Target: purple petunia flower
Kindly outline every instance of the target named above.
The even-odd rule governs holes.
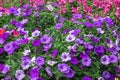
[[[76,37],[73,35],[69,34],[66,38],[67,43],[68,42],[71,42],[75,40]]]
[[[43,78],[39,78],[36,80],[45,80]]]
[[[23,19],[21,22],[21,24],[24,24],[28,22],[28,19]]]
[[[92,62],[91,58],[87,57],[86,58],[82,58],[82,64],[85,66],[90,66]]]
[[[28,41],[28,38],[25,38],[21,40],[21,44],[23,44],[23,45],[28,43],[29,39]]]
[[[62,72],[63,73],[69,73],[70,68],[67,64],[63,63],[59,63],[61,64],[58,64],[58,70]]]
[[[40,40],[36,39],[32,42],[32,44],[35,48],[36,47],[40,46]]]
[[[83,44],[84,42],[82,39],[76,38],[75,41],[77,44]]]
[[[2,71],[3,74],[5,74],[10,70],[10,66],[9,65],[5,65]]]
[[[100,40],[100,38],[91,37],[92,41],[95,43],[99,42]]]
[[[31,61],[25,61],[21,63],[21,66],[23,70],[25,70],[29,68],[31,63]]]
[[[41,43],[46,44],[47,44],[53,41],[52,37],[47,36],[49,35],[45,35],[40,38]]]
[[[3,70],[5,66],[2,64],[0,64],[0,71],[2,71]]]
[[[13,7],[8,10],[8,14],[16,14],[17,12],[17,8]]]
[[[36,58],[35,63],[39,66],[40,66],[44,65],[45,61],[46,60],[42,57],[40,56]]]
[[[111,77],[110,73],[107,71],[103,71],[102,76],[103,78],[107,79]]]
[[[86,42],[84,42],[84,44],[85,48],[89,49],[93,49],[93,47],[90,43]]]
[[[51,68],[50,67],[46,67],[45,69],[47,73],[51,78],[53,75],[51,71]]]
[[[118,65],[115,69],[117,73],[118,72],[119,74],[120,70],[120,67]]]
[[[98,33],[102,34],[106,31],[104,31],[100,28],[96,28],[98,32]]]
[[[60,16],[58,21],[59,23],[63,23],[66,19],[61,16]]]
[[[28,56],[22,56],[21,60],[23,61],[21,62],[29,62],[30,61],[30,57]]]
[[[120,41],[120,34],[118,34],[117,37]]]
[[[1,38],[5,40],[9,37],[9,33],[6,33],[2,34]]]
[[[83,15],[81,14],[73,14],[73,18],[76,19],[82,19],[83,17]]]
[[[4,51],[4,49],[2,48],[0,48],[0,56]]]
[[[11,80],[13,79],[8,76],[5,76],[5,80]]]
[[[86,26],[88,28],[92,28],[94,26],[89,22],[85,22],[83,23],[85,27]]]
[[[4,44],[5,40],[1,38],[0,39],[0,44]]]
[[[109,58],[111,63],[116,63],[118,61],[118,57],[114,55],[110,55]]]
[[[98,20],[99,21],[94,21],[93,25],[96,27],[102,27],[103,22],[102,24],[102,22]]]
[[[96,46],[94,49],[94,50],[97,56],[98,55],[103,55],[104,53],[104,47],[102,46]]]
[[[40,35],[40,31],[36,30],[32,33],[32,37],[38,37]]]
[[[63,34],[65,34],[71,30],[67,28],[62,31],[60,32]]]
[[[58,23],[55,25],[55,29],[58,30],[62,28],[62,23]]]
[[[80,62],[78,62],[78,58],[73,57],[72,59],[71,57],[70,63],[71,63],[75,65],[76,65]]]
[[[24,26],[22,23],[18,22],[15,23],[16,28],[23,28]]]
[[[8,55],[13,54],[14,50],[15,50],[12,42],[8,43],[4,46],[5,53],[6,51],[8,53]]]
[[[109,26],[113,26],[114,24],[113,20],[112,19],[107,17],[107,18],[104,19],[105,21],[108,25]]]
[[[88,54],[89,53],[83,52],[85,53],[81,52],[80,51],[79,57],[81,58],[85,58],[89,57]]]
[[[70,68],[68,73],[65,73],[66,78],[73,78],[75,74],[75,72],[71,69]]]
[[[91,80],[93,79],[88,76],[85,76],[81,79],[84,80]]]
[[[51,54],[50,56],[53,58],[55,58],[57,56],[58,52],[59,51],[55,49]]]
[[[43,51],[48,52],[49,49],[51,48],[52,44],[44,44],[43,47]]]
[[[106,55],[105,55],[101,57],[100,61],[103,65],[107,65],[110,64],[110,60],[108,56]]]
[[[21,80],[25,77],[24,71],[22,70],[17,70],[15,75],[16,79]]]
[[[15,25],[17,21],[13,19],[14,20],[11,20],[10,24]]]
[[[71,60],[71,57],[69,53],[63,52],[61,56],[61,58],[63,62],[67,62],[67,61]]]
[[[69,34],[76,36],[80,33],[80,29],[77,29],[69,31]]]
[[[29,73],[30,79],[33,78],[31,79],[35,80],[39,78],[39,69],[35,67],[31,69]]]

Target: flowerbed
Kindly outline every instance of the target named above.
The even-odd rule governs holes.
[[[114,80],[119,78],[119,74],[120,70],[119,63],[120,56],[119,53],[120,49],[119,44],[120,38],[119,29],[120,31],[119,24],[118,24],[111,18],[107,16],[108,17],[100,17],[94,18],[90,16],[83,14],[69,12],[64,14],[57,13],[58,9],[58,4],[54,3],[50,4],[40,4],[42,5],[32,7],[30,4],[26,4],[18,7],[12,7],[7,10],[6,14],[3,14],[3,11],[0,12],[0,27],[1,25],[0,32],[0,79],[11,80]]]

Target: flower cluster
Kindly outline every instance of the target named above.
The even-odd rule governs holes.
[[[119,44],[120,38],[120,34],[118,34],[120,29],[116,23],[109,17],[102,17],[94,18],[88,15],[87,16],[83,14],[79,14],[76,8],[72,7],[73,14],[66,18],[58,13],[65,13],[66,11],[65,5],[69,3],[71,4],[74,3],[74,0],[58,0],[58,4],[54,3],[47,5],[43,4],[44,0],[31,0],[31,4],[32,2],[34,7],[29,4],[22,5],[17,8],[16,7],[12,7],[8,10],[7,15],[1,14],[0,17],[0,22],[1,20],[0,26],[2,26],[0,29],[0,73],[2,77],[6,80],[43,80],[67,80],[71,79],[76,80],[113,80],[119,77],[120,68],[119,65],[120,55],[119,53],[120,49]],[[91,7],[87,6],[87,0],[78,0],[77,3],[82,4],[83,2],[84,7],[84,11],[91,15]],[[56,14],[56,7],[60,6],[60,10]],[[41,5],[37,6],[39,1],[41,1]]]

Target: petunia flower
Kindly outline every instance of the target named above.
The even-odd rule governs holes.
[[[67,62],[67,61],[71,60],[71,57],[69,53],[63,52],[61,56],[61,58],[63,62]]]

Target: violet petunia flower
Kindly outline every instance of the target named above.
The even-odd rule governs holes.
[[[42,57],[40,56],[36,58],[35,63],[39,66],[40,66],[44,65],[45,61],[46,60]]]
[[[63,52],[61,56],[61,58],[63,62],[67,62],[67,61],[71,60],[71,57],[69,53]]]
[[[47,73],[51,78],[53,75],[51,71],[51,68],[50,67],[46,67],[45,69]]]
[[[79,57],[81,58],[85,58],[89,57],[88,54],[89,53],[83,52],[85,53],[81,52],[80,51]]]
[[[8,14],[16,14],[17,12],[17,8],[13,7],[8,10]]]
[[[80,29],[76,29],[69,31],[69,34],[76,36],[81,32]]]
[[[8,55],[10,55],[14,53],[14,49],[15,50],[12,42],[8,43],[4,46],[4,51],[8,53]]]
[[[108,26],[113,26],[114,24],[113,20],[112,19],[107,17],[107,18],[104,19]]]
[[[110,64],[110,58],[106,55],[105,55],[101,57],[100,61],[103,65],[107,65]]]
[[[32,43],[33,46],[36,47],[40,46],[40,40],[39,39],[35,39]]]
[[[4,50],[3,48],[0,48],[0,55],[3,54]]]
[[[26,62],[22,62],[21,65],[22,69],[25,70],[29,68],[31,63],[31,61],[24,61]]]
[[[7,33],[2,34],[1,38],[5,40],[9,37],[9,33],[5,32]]]
[[[78,38],[77,39],[76,37],[75,42],[80,45],[84,43],[84,41],[82,39]]]
[[[47,35],[43,35],[40,39],[41,43],[46,44],[51,43],[53,41],[52,37],[50,37]]]
[[[63,63],[59,63],[61,64],[58,64],[58,70],[62,72],[63,73],[69,73],[70,68],[67,64]]]
[[[119,74],[120,70],[120,67],[118,65],[115,69],[117,73],[118,72]]]
[[[72,57],[70,61],[70,63],[74,64],[72,65],[77,65],[79,63],[78,58],[74,57]]]
[[[57,56],[58,52],[59,51],[55,49],[55,51],[54,49],[50,56],[53,58],[55,58]]]
[[[82,19],[83,17],[83,15],[81,14],[73,14],[73,18],[76,19]]]
[[[58,30],[62,28],[62,23],[58,23],[55,25],[55,29]]]
[[[94,48],[93,47],[90,43],[86,42],[84,42],[84,44],[85,48],[90,49],[90,50]]]
[[[118,57],[114,55],[110,55],[109,58],[111,63],[116,63],[118,61]]]
[[[1,70],[2,74],[6,74],[10,69],[10,66],[9,65],[5,65],[2,71]]]
[[[16,28],[23,28],[25,26],[20,22],[16,22],[15,24]]]
[[[75,71],[71,69],[69,69],[69,72],[64,74],[66,77],[67,78],[73,78],[75,74]]]
[[[22,70],[17,70],[15,76],[17,80],[23,80],[25,76],[24,71]]]
[[[5,40],[1,38],[0,39],[0,44],[4,44]]]
[[[44,44],[43,47],[43,51],[48,52],[49,49],[51,48],[52,44]]]
[[[36,30],[33,32],[32,33],[32,37],[36,37],[40,36],[40,31]]]
[[[4,68],[5,67],[4,64],[0,64],[0,70],[1,72]]]
[[[111,77],[110,73],[107,71],[103,71],[102,76],[103,78],[107,79]]]
[[[23,62],[27,62],[31,61],[29,56],[22,56],[21,61]]]
[[[89,22],[85,22],[83,23],[85,27],[86,26],[88,28],[92,28],[93,26],[94,25]]]
[[[96,27],[102,27],[102,23],[103,24],[99,19],[98,21],[94,21],[93,25]]]
[[[10,24],[14,25],[18,22],[16,20],[12,19],[10,23]]]
[[[39,78],[39,69],[35,67],[31,69],[29,73],[30,79],[31,79],[35,80]]]
[[[86,58],[82,58],[82,63],[83,65],[88,67],[89,66],[91,65],[92,61],[92,59],[88,57]]]
[[[95,46],[94,50],[97,56],[98,55],[103,55],[105,51],[103,46]]]
[[[81,79],[84,80],[92,80],[92,78],[88,76],[85,76]]]
[[[73,35],[69,34],[66,38],[67,43],[68,42],[71,42],[75,40],[77,38]]]

